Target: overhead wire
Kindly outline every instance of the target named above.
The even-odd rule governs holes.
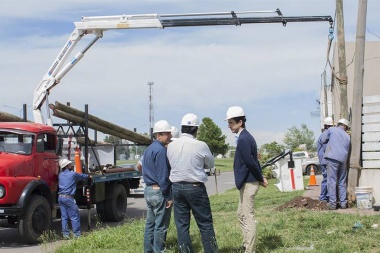
[[[380,39],[380,36],[379,36],[376,34],[372,32],[367,28],[365,29],[371,34]]]

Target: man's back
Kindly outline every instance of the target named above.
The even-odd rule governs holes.
[[[340,127],[332,127],[328,129],[326,136],[322,136],[322,140],[325,144],[327,142],[324,158],[328,158],[336,160],[340,162],[345,163],[347,160],[348,155],[350,146],[350,139],[349,135],[345,132],[345,130]]]
[[[207,177],[204,171],[205,168],[210,168],[214,167],[214,159],[209,148],[208,148],[207,144],[201,141],[197,140],[189,134],[182,134],[180,138],[173,142],[168,145],[167,155],[171,168],[170,180],[173,182],[187,181],[188,182],[207,182]]]

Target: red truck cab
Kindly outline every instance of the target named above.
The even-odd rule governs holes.
[[[59,171],[58,160],[63,147],[62,136],[58,136],[54,128],[43,124],[24,122],[0,122],[0,219],[7,219],[10,224],[16,225],[21,236],[29,243],[38,243],[43,232],[51,228],[52,220],[59,217],[59,205],[57,204],[58,178]],[[127,168],[113,166],[102,171],[91,171],[92,179],[90,183],[78,182],[75,198],[79,208],[90,210],[95,203],[97,212],[102,221],[120,221],[124,219],[127,207],[127,199],[131,189],[138,189],[141,173],[132,166]],[[85,188],[89,190],[89,195],[83,193]]]
[[[58,163],[58,157],[56,153],[58,140],[55,130],[53,127],[35,123],[23,122],[0,122],[0,218],[7,219],[9,223],[17,223],[20,234],[24,236],[29,241],[33,242],[38,235],[51,226],[51,212],[58,188],[57,182],[59,170]]]

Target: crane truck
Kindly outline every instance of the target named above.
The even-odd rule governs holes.
[[[105,31],[115,29],[125,29],[162,28],[176,27],[229,25],[238,26],[251,23],[280,23],[285,25],[289,22],[329,21],[332,25],[332,18],[328,16],[284,17],[279,9],[271,11],[222,12],[200,13],[123,15],[83,17],[81,21],[74,22],[75,28],[39,84],[35,90],[33,101],[33,107],[34,123],[26,122],[12,122],[0,123],[0,219],[7,219],[9,223],[17,225],[20,234],[30,243],[37,243],[40,236],[43,232],[50,229],[53,219],[58,217],[57,193],[59,168],[58,163],[61,154],[62,140],[54,127],[50,114],[45,122],[41,109],[48,98],[51,91],[61,80],[83,57],[90,47],[102,37]],[[87,208],[95,203],[98,214],[105,220],[116,221],[122,220],[126,211],[127,196],[130,189],[139,186],[135,179],[140,175],[138,171],[127,171],[119,169],[112,173],[93,174],[93,183],[88,185],[79,185],[75,198],[80,207],[87,204]],[[75,55],[71,60],[67,62],[68,57],[81,39],[87,35],[94,35],[93,40]],[[82,193],[85,187],[90,191],[90,197]],[[267,13],[273,13],[273,16],[259,16]],[[86,167],[83,173],[93,173]]]

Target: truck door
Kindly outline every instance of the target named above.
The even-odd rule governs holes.
[[[36,177],[40,176],[42,180],[44,180],[49,186],[52,192],[57,191],[58,171],[59,173],[58,164],[58,159],[55,152],[56,137],[54,134],[46,133],[42,133],[37,136],[36,145],[36,154],[35,175]]]

